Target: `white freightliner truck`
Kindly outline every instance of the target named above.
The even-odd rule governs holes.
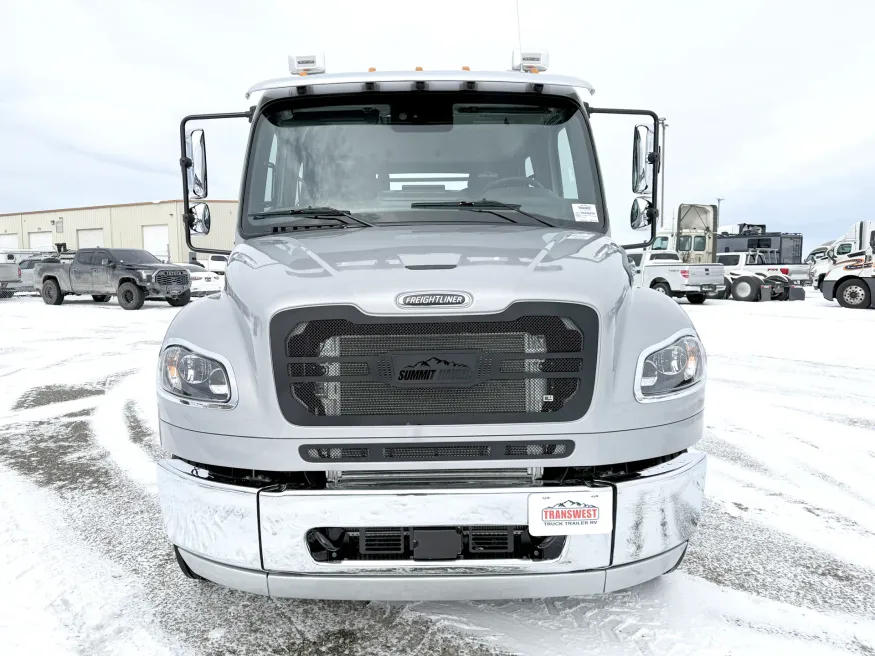
[[[633,191],[651,196],[635,198],[631,227],[650,228],[649,239],[628,248],[646,247],[654,238],[659,145],[655,112],[591,107],[588,82],[545,73],[546,52],[516,52],[514,70],[325,74],[321,56],[290,57],[291,77],[258,83],[259,102],[246,112],[189,116],[179,126],[187,243],[191,251],[219,253],[193,244],[210,226],[205,198],[207,189],[204,130],[188,127],[205,120],[242,119],[250,121],[234,250],[229,255],[225,291],[179,311],[162,344],[157,378],[161,443],[173,457],[157,464],[163,521],[184,575],[278,597],[383,600],[518,598],[602,593],[632,586],[677,568],[697,525],[703,498],[705,455],[690,450],[702,436],[706,355],[692,323],[672,299],[631,285],[632,271],[623,248],[613,240],[590,122],[604,114],[642,116],[648,124],[635,126]]]
[[[822,279],[819,288],[824,298],[831,301],[836,300],[842,307],[854,309],[865,309],[875,307],[875,221],[859,221],[850,228],[845,237],[837,243],[841,244],[850,242],[851,250],[844,255],[838,255],[838,250],[831,248],[827,253],[827,259],[833,265]]]

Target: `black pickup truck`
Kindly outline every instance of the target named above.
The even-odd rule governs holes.
[[[171,306],[184,306],[190,301],[190,275],[183,266],[163,263],[147,251],[134,249],[95,248],[78,250],[73,259],[47,258],[35,265],[33,277],[35,289],[40,292],[45,304],[60,305],[66,295],[91,295],[94,301],[100,303],[108,301],[112,295],[117,296],[118,304],[126,310],[136,310],[141,308],[145,300],[166,300]]]

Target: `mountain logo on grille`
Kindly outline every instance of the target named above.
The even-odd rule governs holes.
[[[436,357],[432,357],[426,360],[422,360],[402,368],[398,373],[397,380],[402,381],[453,381],[470,380],[474,374],[468,365]]]
[[[393,380],[396,384],[405,385],[409,384],[420,385],[469,385],[476,382],[478,363],[478,355],[474,353],[423,353],[399,353],[393,354]]]
[[[465,292],[413,292],[399,295],[396,299],[397,305],[402,308],[425,307],[468,307],[473,301],[472,296]]]

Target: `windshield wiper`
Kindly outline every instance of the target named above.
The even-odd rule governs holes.
[[[283,216],[300,216],[318,219],[322,219],[338,221],[345,225],[344,218],[349,219],[365,227],[374,227],[374,225],[351,214],[347,211],[329,207],[307,207],[282,210],[273,210],[261,212],[251,213],[250,218],[262,219],[263,218]]]
[[[520,204],[510,204],[487,199],[473,201],[420,202],[411,203],[411,208],[430,209],[428,208],[459,209],[492,213],[511,222],[518,223],[509,217],[497,213],[493,211],[500,209],[513,211],[517,213],[532,219],[544,225],[551,227],[555,227],[550,223],[542,219],[535,215],[522,210]]]

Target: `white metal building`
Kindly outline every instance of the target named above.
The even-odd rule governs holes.
[[[171,200],[142,203],[71,208],[12,214],[0,214],[0,251],[20,249],[37,250],[55,250],[57,243],[65,244],[68,250],[91,247],[142,248],[151,252],[161,259],[174,262],[185,262],[189,260],[189,250],[186,245],[182,219],[183,201]],[[210,200],[211,230],[209,236],[193,236],[193,242],[203,247],[230,250],[233,246],[238,201]]]

